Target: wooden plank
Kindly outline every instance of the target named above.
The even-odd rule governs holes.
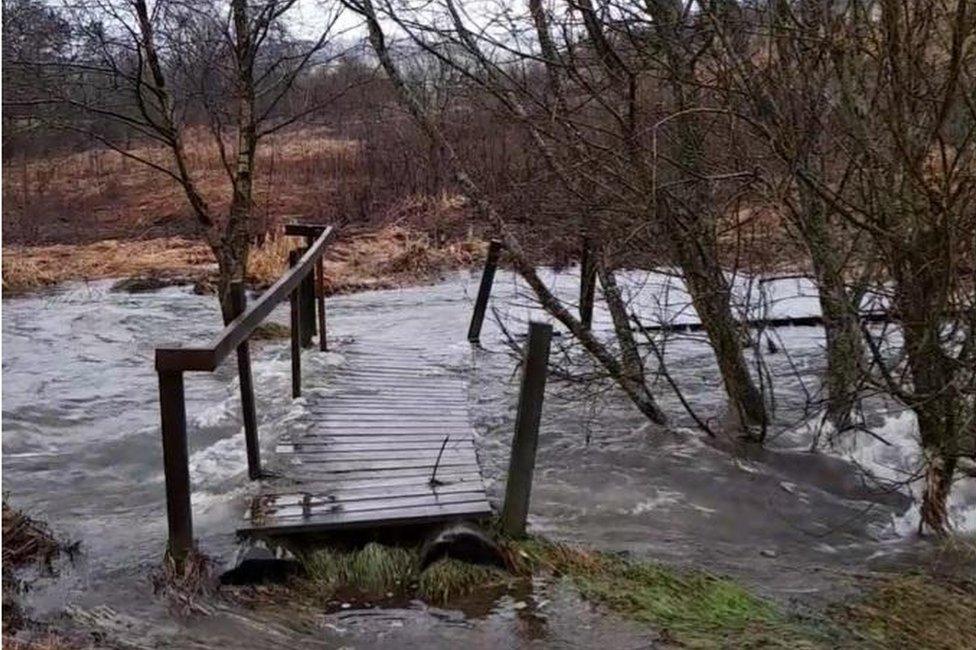
[[[338,451],[326,448],[317,449],[302,449],[286,455],[297,456],[303,463],[321,459],[333,459],[337,461],[355,461],[364,460],[389,461],[398,460],[411,463],[417,460],[427,459],[433,463],[439,455],[438,449],[404,450],[391,449],[387,450],[363,450]],[[442,461],[446,462],[450,460],[456,462],[473,458],[474,452],[473,446],[467,449],[461,448],[452,449],[448,445],[441,456]]]
[[[461,435],[458,425],[444,424],[397,424],[377,422],[357,424],[353,422],[336,422],[326,423],[320,423],[316,428],[325,435],[336,436],[345,434],[350,435],[367,435],[371,433],[382,436],[394,436],[399,434],[410,435],[415,435],[419,433],[428,433],[432,435],[438,435],[442,438],[447,435],[456,434]]]
[[[322,499],[311,501],[307,504],[286,505],[265,511],[262,504],[261,511],[264,517],[279,520],[293,518],[303,518],[344,513],[367,512],[371,511],[467,503],[479,503],[487,501],[484,492],[479,490],[478,491],[448,492],[440,494],[402,495],[336,501]]]
[[[426,524],[461,519],[479,519],[488,517],[491,513],[490,505],[485,501],[480,502],[417,507],[418,508],[398,508],[361,512],[336,514],[324,516],[283,520],[272,518],[260,525],[253,525],[240,528],[238,532],[288,534],[306,533],[367,527],[385,527]]]
[[[361,470],[385,470],[432,468],[436,462],[434,457],[398,460],[364,461],[346,461],[331,459],[327,456],[321,457],[303,457],[301,461],[303,465],[316,465],[317,470],[328,472],[347,472]],[[473,453],[465,457],[450,455],[445,454],[440,463],[439,467],[465,467],[477,469],[477,462]]]
[[[268,503],[268,507],[272,508],[293,505],[301,505],[309,494],[310,503],[327,503],[353,501],[365,499],[386,498],[401,496],[419,496],[435,494],[462,493],[475,493],[485,494],[480,482],[461,482],[433,487],[427,482],[413,482],[415,483],[390,485],[377,487],[343,488],[344,487],[313,486],[300,493],[291,492],[273,495],[264,495],[260,498]]]
[[[385,453],[426,451],[436,453],[440,451],[443,441],[433,440],[428,442],[399,443],[389,442],[374,442],[330,443],[314,442],[291,444],[279,443],[276,447],[276,453],[283,454],[306,453],[326,453],[347,454],[353,452],[374,452]],[[474,448],[472,439],[461,440],[448,442],[447,448]]]
[[[391,435],[358,434],[329,434],[317,432],[283,438],[279,444],[289,445],[296,444],[412,444],[428,443],[440,445],[447,436],[443,434],[413,434]],[[474,437],[470,434],[458,435],[450,435],[450,444],[456,441],[464,441],[473,442]]]
[[[421,484],[428,485],[432,472],[424,470],[413,470],[411,471],[387,472],[378,471],[374,473],[369,472],[326,475],[319,473],[312,474],[299,485],[309,490],[344,489],[342,490],[376,488],[391,486],[407,486]],[[483,486],[483,481],[478,471],[463,468],[455,470],[449,468],[442,471],[438,468],[437,479],[446,484],[475,484]],[[289,476],[294,479],[303,479],[302,474],[296,473]],[[294,486],[290,485],[283,489],[294,490]]]

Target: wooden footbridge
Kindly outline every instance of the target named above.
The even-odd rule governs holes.
[[[424,361],[431,351],[407,346],[393,349],[371,342],[366,332],[342,352],[348,363],[327,371],[328,396],[318,393],[306,396],[306,426],[302,433],[276,439],[276,476],[262,471],[248,339],[279,302],[290,301],[292,397],[302,395],[302,348],[310,348],[317,334],[320,351],[328,350],[322,260],[335,233],[329,226],[289,225],[285,234],[305,239],[305,247],[292,252],[290,270],[248,307],[241,283],[231,286],[236,316],[206,347],[157,347],[155,361],[159,379],[170,552],[179,559],[194,547],[183,376],[187,371],[213,372],[234,351],[237,359],[249,477],[261,484],[238,532],[244,535],[280,535],[391,527],[416,527],[458,520],[482,520],[491,514],[468,416],[466,379],[457,373]],[[517,534],[524,532],[552,328],[546,324],[531,323],[502,517],[506,531]],[[491,242],[467,338],[477,345],[501,245]]]

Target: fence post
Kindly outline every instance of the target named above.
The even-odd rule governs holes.
[[[594,304],[594,296],[596,280],[595,265],[592,258],[591,243],[588,237],[583,239],[580,263],[580,290],[579,309],[582,326],[587,330],[591,329]]]
[[[488,303],[502,243],[493,239],[490,243],[472,317],[469,328],[468,337],[469,342],[476,343],[480,340],[480,334]]]
[[[328,351],[326,323],[325,302],[325,284],[324,265],[323,258],[319,256],[316,266],[316,280],[315,284],[318,308],[318,326],[320,351]]]
[[[261,474],[260,463],[260,453],[254,393],[249,350],[249,341],[245,340],[237,348],[237,361],[241,394],[242,416],[244,426],[248,467],[248,475],[251,480],[259,479]],[[246,310],[246,296],[242,282],[236,281],[230,284],[230,295],[235,318]]]
[[[538,439],[538,431],[545,389],[552,328],[548,323],[530,322],[523,368],[522,380],[518,405],[515,431],[512,446],[503,507],[501,518],[502,530],[505,534],[516,537],[522,536],[525,532]]]
[[[291,351],[292,383],[292,395],[294,399],[301,396],[301,364],[302,330],[301,303],[301,284],[291,292],[289,297],[290,307]],[[294,250],[289,252],[289,261],[290,267],[295,267],[301,255],[300,251]]]
[[[193,548],[192,514],[190,496],[190,485],[183,375],[181,371],[159,371],[159,387],[162,439],[169,539],[168,551],[179,567]]]

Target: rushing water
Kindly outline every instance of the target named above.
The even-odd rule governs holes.
[[[30,604],[40,615],[69,608],[82,614],[103,603],[113,608],[115,623],[152,645],[168,638],[175,646],[242,645],[241,629],[248,629],[248,647],[301,646],[322,642],[419,647],[446,641],[502,646],[536,643],[586,647],[598,639],[617,639],[616,648],[643,644],[647,632],[601,618],[564,588],[541,584],[518,605],[512,596],[479,604],[466,614],[415,604],[395,610],[353,610],[315,618],[312,633],[274,612],[246,613],[222,604],[212,617],[174,621],[152,592],[148,577],[162,555],[165,536],[164,496],[153,349],[157,344],[206,341],[219,328],[216,300],[179,287],[138,295],[109,292],[110,283],[101,282],[3,301],[3,488],[13,504],[51,522],[60,535],[83,543],[80,559],[32,589]],[[812,437],[803,408],[816,393],[823,362],[821,330],[808,327],[773,331],[779,351],[766,357],[776,390],[777,422],[768,451],[711,443],[679,416],[674,431],[650,426],[615,390],[552,380],[547,392],[533,494],[531,527],[552,537],[733,574],[773,597],[826,594],[845,570],[916,556],[920,543],[905,535],[917,516],[906,491],[885,494],[863,479],[848,457],[887,480],[914,469],[913,423],[907,414],[877,414],[867,423],[886,439],[847,440],[844,452],[809,454]],[[478,277],[463,273],[434,286],[342,296],[328,300],[331,353],[305,352],[305,390],[325,388],[326,366],[343,363],[343,345],[365,331],[384,341],[429,347],[442,362],[469,374],[471,410],[490,493],[497,499],[503,486],[518,386],[515,362],[498,325],[489,317],[483,337],[484,349],[475,351],[463,340]],[[226,363],[216,374],[188,374],[186,385],[195,529],[201,548],[225,564],[233,561],[237,546],[233,532],[253,490],[247,480],[234,365]],[[302,424],[303,402],[291,400],[287,340],[254,344],[254,370],[262,445],[269,454],[276,436]],[[666,351],[669,368],[700,415],[720,429],[724,410],[720,382],[707,346],[692,336],[671,341]],[[672,321],[693,318],[682,307],[683,293],[665,275],[628,277],[636,310]],[[536,312],[513,276],[500,272],[493,299],[498,315],[516,337]],[[807,286],[793,285],[758,288],[766,312],[799,315],[812,309]],[[957,486],[952,513],[960,527],[976,528],[976,489],[970,480]],[[552,275],[553,283],[569,296],[576,284],[571,274]],[[561,350],[560,337],[554,346],[554,361],[575,366],[574,352]],[[664,384],[657,388],[669,413],[682,412]],[[610,327],[606,313],[597,311],[596,330]],[[755,289],[746,282],[739,292],[745,297]]]

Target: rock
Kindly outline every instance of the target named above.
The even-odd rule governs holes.
[[[424,545],[421,551],[421,571],[437,560],[447,557],[475,564],[493,566],[504,569],[508,568],[501,550],[493,540],[481,530],[473,525],[461,523],[448,526],[431,537]]]
[[[270,550],[262,547],[252,547],[247,550],[238,566],[220,575],[220,584],[227,585],[281,584],[292,577],[299,574],[303,568],[296,560],[276,558]]]
[[[769,549],[764,549],[759,552],[762,556],[770,558],[774,558],[778,556],[778,554],[775,550]]]
[[[113,292],[136,293],[144,293],[158,290],[170,286],[189,283],[190,281],[185,278],[169,278],[157,275],[133,277],[121,280],[113,284],[110,290]]]

